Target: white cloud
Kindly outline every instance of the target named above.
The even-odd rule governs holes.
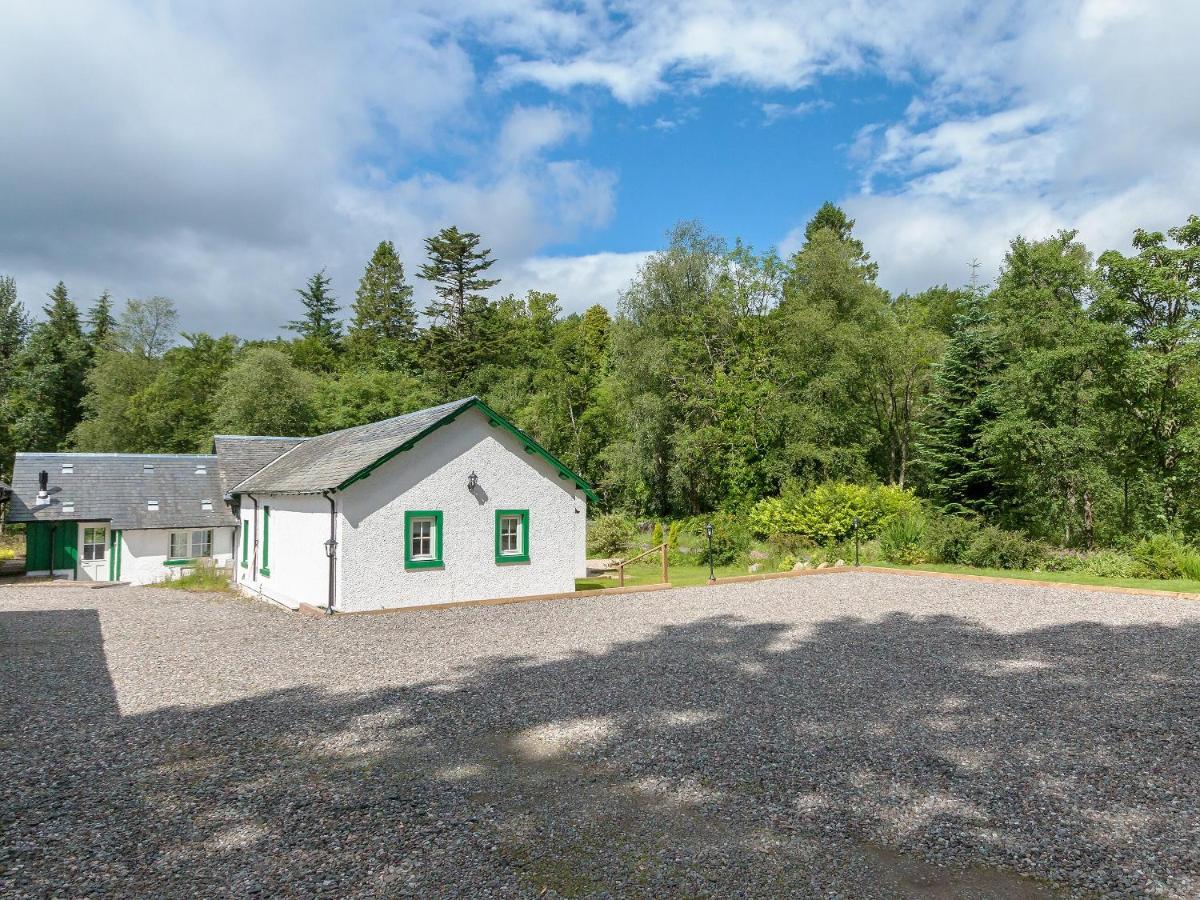
[[[620,253],[606,252],[580,256],[539,256],[530,258],[513,268],[500,271],[504,278],[504,291],[522,295],[530,288],[556,293],[565,313],[580,312],[595,304],[602,304],[611,310],[615,308],[619,293],[627,287],[651,253],[647,251]]]
[[[765,124],[770,125],[787,118],[802,118],[814,112],[831,108],[832,104],[828,101],[818,99],[805,101],[793,104],[786,104],[774,102],[765,102],[760,104],[760,109],[763,114]]]

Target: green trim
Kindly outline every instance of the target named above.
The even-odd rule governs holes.
[[[108,579],[110,582],[114,580],[115,560],[115,539],[116,531],[110,528],[108,532],[108,542],[109,546],[108,553]]]
[[[263,529],[261,547],[261,559],[260,574],[270,577],[269,560],[269,532],[270,510],[270,506],[263,506]]]
[[[116,576],[115,580],[119,581],[121,577],[123,557],[123,529],[115,530],[116,564]]]
[[[426,569],[443,567],[443,513],[438,510],[411,510],[405,512],[404,521],[404,560],[406,569]],[[411,552],[411,522],[415,519],[434,518],[434,559],[413,559]]]
[[[465,411],[473,407],[477,408],[487,416],[489,425],[502,427],[522,443],[526,453],[539,455],[558,471],[559,477],[573,482],[593,502],[599,502],[599,498],[588,482],[560,461],[531,437],[492,409],[479,398],[472,398],[407,441],[385,454],[338,485],[336,490],[344,490],[356,481],[366,478],[377,468],[401,453],[411,449],[424,438],[439,428],[452,422]]]
[[[529,547],[529,509],[496,509],[495,514],[495,562],[499,564],[526,563],[530,562]],[[522,544],[520,553],[514,554],[501,554],[501,518],[517,516],[521,523],[520,531]]]
[[[164,561],[163,566],[174,567],[193,565],[197,564],[199,560],[193,559],[169,559]]]
[[[249,529],[247,527],[247,523],[245,519],[241,520],[242,544],[242,551],[241,568],[248,568]]]

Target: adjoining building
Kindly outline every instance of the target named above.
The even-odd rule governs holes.
[[[530,437],[474,396],[379,422],[309,438],[217,435],[212,455],[62,454],[17,454],[10,521],[27,523],[29,574],[145,583],[163,580],[179,567],[208,562],[232,568],[234,582],[243,592],[295,608],[304,603],[341,612],[570,591],[585,571],[587,502],[596,498],[591,487]]]

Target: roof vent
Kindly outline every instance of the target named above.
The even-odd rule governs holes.
[[[147,500],[147,510],[151,512],[155,512],[159,511],[159,500]]]
[[[143,467],[143,473],[146,474],[153,473],[154,469],[154,465],[151,463],[144,463],[142,469]]]
[[[74,464],[64,462],[62,465],[62,474],[67,475],[73,474],[74,468]]]
[[[75,511],[74,500],[64,500],[62,504],[62,514],[73,514]]]
[[[203,499],[201,502],[201,506],[203,511],[212,511],[213,507],[212,500],[210,499]]]
[[[198,463],[195,468],[195,475],[203,475],[207,474],[207,469],[206,464]]]

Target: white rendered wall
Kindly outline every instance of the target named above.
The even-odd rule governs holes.
[[[169,558],[169,535],[173,529],[126,529],[121,532],[121,557],[120,581],[136,584],[148,584],[164,581],[174,570],[162,564]],[[234,528],[230,527],[214,527],[213,532],[213,559],[217,566],[228,566],[232,559],[233,545],[232,540]],[[181,531],[188,531],[200,529],[177,529]]]
[[[471,409],[340,493],[340,577],[335,610],[353,611],[570,591],[582,566],[586,509],[581,492],[539,456],[525,453],[522,443],[502,427],[491,427],[478,409]],[[440,510],[443,515],[443,567],[439,569],[404,569],[405,510]],[[495,511],[499,509],[529,509],[529,563],[497,564],[495,557]],[[474,496],[466,490],[469,473],[476,472],[480,484]]]
[[[254,494],[258,501],[257,539],[258,543],[257,566],[255,560],[254,500],[246,496],[241,497],[241,515],[244,527],[250,527],[249,567],[242,569],[240,535],[235,564],[236,578],[244,591],[269,598],[294,609],[302,602],[317,606],[325,606],[328,594],[328,561],[324,545],[329,536],[330,518],[328,501],[321,495],[284,495]],[[270,507],[268,539],[268,574],[262,574],[263,528],[265,507]]]

